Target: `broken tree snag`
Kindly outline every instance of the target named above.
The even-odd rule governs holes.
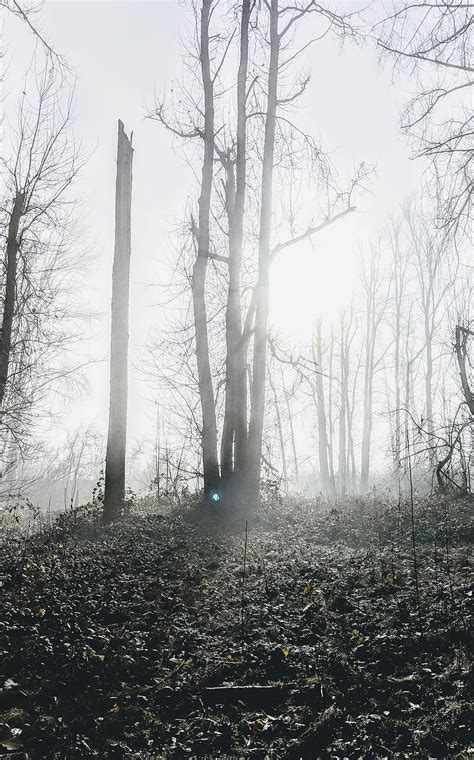
[[[111,326],[110,382],[110,396],[109,419],[106,459],[104,504],[104,520],[109,521],[118,517],[123,509],[125,497],[125,472],[127,413],[128,368],[129,281],[131,249],[131,206],[133,149],[132,144],[132,134],[129,139],[125,133],[123,124],[119,119],[118,128],[117,167],[115,209],[115,241],[112,283]]]

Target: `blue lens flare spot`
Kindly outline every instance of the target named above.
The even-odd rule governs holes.
[[[213,492],[211,496],[211,499],[215,502],[219,502],[220,500],[220,496],[218,492]]]

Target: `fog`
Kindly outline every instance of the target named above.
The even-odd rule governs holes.
[[[72,245],[83,262],[76,337],[68,348],[72,365],[82,367],[75,376],[50,386],[33,415],[24,457],[15,464],[15,478],[35,479],[43,472],[41,484],[27,486],[28,495],[43,506],[50,500],[77,499],[62,475],[48,476],[58,458],[68,460],[71,441],[93,437],[94,451],[81,466],[81,499],[99,473],[104,460],[109,404],[109,368],[111,277],[114,246],[114,201],[117,118],[134,137],[131,264],[128,429],[129,485],[138,490],[146,489],[154,476],[158,413],[160,446],[175,452],[190,447],[197,458],[189,467],[198,471],[199,441],[183,436],[183,397],[168,377],[176,372],[177,345],[169,345],[169,335],[189,312],[189,291],[176,296],[183,282],[179,259],[181,229],[199,194],[200,156],[154,120],[147,118],[158,99],[171,106],[182,82],[190,81],[187,57],[194,32],[194,6],[176,2],[46,2],[32,19],[53,49],[67,59],[66,86],[74,89],[72,132],[86,159],[74,185],[79,230]],[[343,183],[363,161],[368,173],[354,197],[355,211],[318,235],[281,252],[271,269],[269,335],[275,347],[270,363],[275,374],[273,392],[267,382],[265,459],[281,480],[282,458],[287,460],[285,489],[321,488],[317,450],[317,414],[305,379],[316,322],[322,320],[324,365],[323,372],[333,404],[328,419],[335,442],[341,434],[338,419],[340,411],[337,337],[343,312],[357,314],[349,372],[354,429],[353,454],[359,460],[363,434],[361,386],[366,358],[364,274],[376,250],[381,251],[377,305],[386,303],[376,338],[376,371],[371,428],[371,469],[376,484],[395,476],[390,444],[394,434],[393,283],[393,247],[388,229],[400,219],[403,255],[415,255],[407,215],[418,214],[416,225],[435,231],[434,204],[428,188],[430,157],[414,159],[414,141],[400,129],[404,108],[419,86],[413,71],[395,68],[395,60],[380,53],[365,15],[356,20],[362,34],[342,41],[330,33],[304,51],[286,80],[312,73],[292,117],[299,130],[312,134],[330,158]],[[9,145],[17,117],[19,97],[34,92],[34,58],[42,56],[41,42],[20,19],[3,9],[3,145]],[[444,302],[433,318],[434,380],[436,427],[444,426],[452,413],[450,398],[460,393],[450,350],[453,325],[469,297],[466,289],[455,304]],[[325,195],[301,175],[275,189],[275,208],[288,209],[293,193],[309,224],[325,217]],[[425,419],[423,338],[416,335],[423,312],[413,313],[411,327],[402,327],[404,342],[414,341],[413,389],[409,390],[410,412],[419,421]],[[407,312],[420,305],[420,260],[413,257],[407,265]],[[290,46],[297,51],[318,32],[320,20],[309,15],[298,27]],[[458,257],[440,265],[439,299],[453,290]],[[220,387],[221,358],[212,355],[215,389]],[[338,5],[337,12],[357,11],[352,3]],[[224,280],[210,273],[209,277],[218,289]],[[358,474],[344,488],[357,489]],[[276,414],[285,430],[277,434]],[[429,467],[423,467],[423,477],[429,482]],[[436,73],[428,72],[428,81],[436,81]],[[199,409],[195,397],[188,408]],[[233,84],[231,66],[225,75]],[[298,368],[297,357],[308,356]],[[436,242],[437,248],[453,245]]]

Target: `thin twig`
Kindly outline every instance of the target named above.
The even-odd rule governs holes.
[[[417,610],[420,611],[419,596],[418,571],[417,558],[416,536],[415,529],[414,506],[412,469],[409,434],[408,430],[406,431],[407,453],[409,473],[410,495],[411,517],[412,548],[413,552],[413,564]]]
[[[244,639],[245,625],[245,617],[244,613],[245,605],[245,589],[246,567],[247,554],[248,536],[248,521],[246,518],[245,527],[245,539],[244,550],[243,571],[242,578],[241,601],[241,636],[242,640]]]

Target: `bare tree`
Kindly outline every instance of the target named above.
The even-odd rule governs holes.
[[[337,191],[326,160],[314,140],[296,127],[284,113],[306,90],[308,79],[288,85],[287,68],[300,52],[292,53],[291,37],[297,23],[309,14],[317,14],[324,27],[322,37],[331,29],[342,35],[350,28],[345,18],[314,4],[282,7],[277,0],[261,10],[258,26],[250,24],[253,7],[245,1],[237,10],[239,37],[235,124],[227,119],[226,93],[233,91],[232,57],[228,54],[238,31],[234,16],[230,30],[220,31],[218,23],[230,15],[216,4],[212,18],[213,30],[210,34],[211,6],[205,3],[195,13],[197,36],[193,59],[200,64],[201,76],[197,92],[185,88],[183,119],[171,117],[161,101],[150,115],[187,143],[197,141],[203,146],[199,222],[191,225],[198,252],[192,278],[196,350],[202,421],[203,469],[214,474],[209,478],[205,475],[205,492],[226,491],[231,483],[247,493],[252,504],[258,501],[264,427],[270,267],[278,254],[305,241],[354,210],[351,195],[367,171],[363,166],[344,192]],[[305,165],[324,175],[322,206],[326,209],[319,224],[312,222],[299,234],[291,224],[289,237],[274,244],[275,176],[281,181],[297,153],[305,154]],[[220,335],[214,315],[225,313],[225,362],[213,356],[214,345],[221,352],[218,342]],[[247,81],[250,62],[259,75]],[[219,469],[217,439],[222,421]],[[251,373],[247,357],[252,349]],[[221,305],[224,285],[226,296],[225,305]],[[254,245],[258,250],[257,263],[253,256]],[[211,332],[217,344],[211,345]]]
[[[399,461],[402,442],[401,415],[402,411],[402,345],[404,326],[403,322],[406,305],[406,292],[410,259],[403,240],[403,226],[401,218],[396,219],[392,218],[388,223],[386,232],[392,261],[390,279],[392,290],[390,302],[390,311],[393,311],[393,321],[392,325],[393,339],[393,376],[394,390],[393,403],[394,407],[391,411],[394,417],[393,436],[393,456],[396,467]]]
[[[61,67],[62,69],[67,70],[68,66],[63,56],[57,53],[47,40],[35,18],[37,15],[40,7],[37,2],[28,4],[17,0],[0,0],[0,9],[4,9],[15,17],[29,28],[35,39],[39,41],[45,52],[50,56],[52,61]]]
[[[435,194],[438,198],[438,220],[440,227],[449,232],[469,232],[472,205],[473,185],[472,165],[474,156],[473,141],[474,134],[469,97],[473,87],[472,36],[473,26],[472,3],[459,0],[448,0],[437,2],[404,0],[391,3],[391,12],[375,23],[374,30],[378,43],[384,51],[395,57],[397,64],[417,73],[419,78],[419,92],[408,102],[402,125],[415,141],[416,155],[430,160],[435,180]]]
[[[351,353],[352,346],[357,330],[357,324],[353,308],[342,311],[339,321],[340,374],[339,425],[338,477],[339,491],[341,495],[345,494],[350,481],[353,480],[355,465],[354,443],[352,426],[353,416],[353,407],[349,392]],[[352,482],[352,487],[356,484]]]
[[[365,319],[364,352],[365,356],[364,373],[363,418],[360,479],[362,491],[367,491],[369,482],[373,417],[374,374],[383,361],[384,352],[376,349],[378,344],[379,330],[386,309],[388,294],[383,269],[380,247],[376,246],[372,249],[368,265],[363,265],[362,283],[365,299]]]
[[[446,312],[445,296],[450,286],[451,280],[447,268],[443,263],[447,257],[446,245],[440,235],[430,231],[427,219],[413,205],[405,207],[405,213],[409,234],[409,241],[413,251],[414,266],[418,283],[419,304],[423,322],[423,328],[425,363],[424,373],[425,379],[425,422],[424,427],[430,436],[434,429],[434,378],[436,359],[434,355],[437,334],[444,320]]]
[[[258,268],[258,278],[256,286],[256,303],[254,335],[253,369],[251,395],[251,413],[248,437],[247,462],[247,474],[249,490],[253,497],[259,497],[261,456],[264,420],[268,318],[269,310],[269,284],[273,178],[275,143],[276,117],[278,101],[278,81],[280,46],[279,15],[279,0],[272,0],[269,11],[270,55],[267,84],[267,103],[265,119],[265,131],[262,170],[261,201],[259,239]]]
[[[2,307],[0,345],[0,399],[2,435],[10,434],[20,443],[26,434],[26,417],[56,379],[72,371],[55,362],[60,350],[64,353],[73,341],[74,302],[67,294],[66,273],[77,272],[80,256],[74,236],[75,204],[71,192],[74,181],[84,161],[72,135],[72,95],[65,90],[63,79],[47,56],[45,67],[31,72],[19,104],[16,130],[11,130],[12,140],[10,149],[6,148],[2,161],[3,177],[0,230],[4,246],[4,266],[1,288]]]
[[[278,391],[273,381],[272,374],[272,369],[269,365],[267,368],[269,385],[272,393],[276,417],[276,425],[278,434],[282,471],[282,479],[285,490],[288,490],[288,473],[284,427],[278,395]]]
[[[324,370],[323,361],[322,334],[322,323],[320,319],[317,322],[312,344],[313,358],[317,370],[315,378],[315,394],[314,399],[316,404],[318,424],[318,444],[319,464],[321,483],[323,490],[328,491],[334,484],[330,473],[328,457],[329,452],[329,448],[327,428],[327,419],[323,375]]]
[[[241,279],[246,193],[247,161],[247,87],[249,52],[249,26],[251,10],[250,0],[242,0],[242,7],[240,33],[240,54],[237,81],[237,115],[235,161],[235,181],[234,177],[234,161],[229,150],[225,159],[226,177],[226,205],[229,229],[229,277],[226,316],[226,393],[221,452],[222,478],[227,481],[232,475],[243,478],[246,462],[247,432],[247,351],[242,330],[242,308]]]

